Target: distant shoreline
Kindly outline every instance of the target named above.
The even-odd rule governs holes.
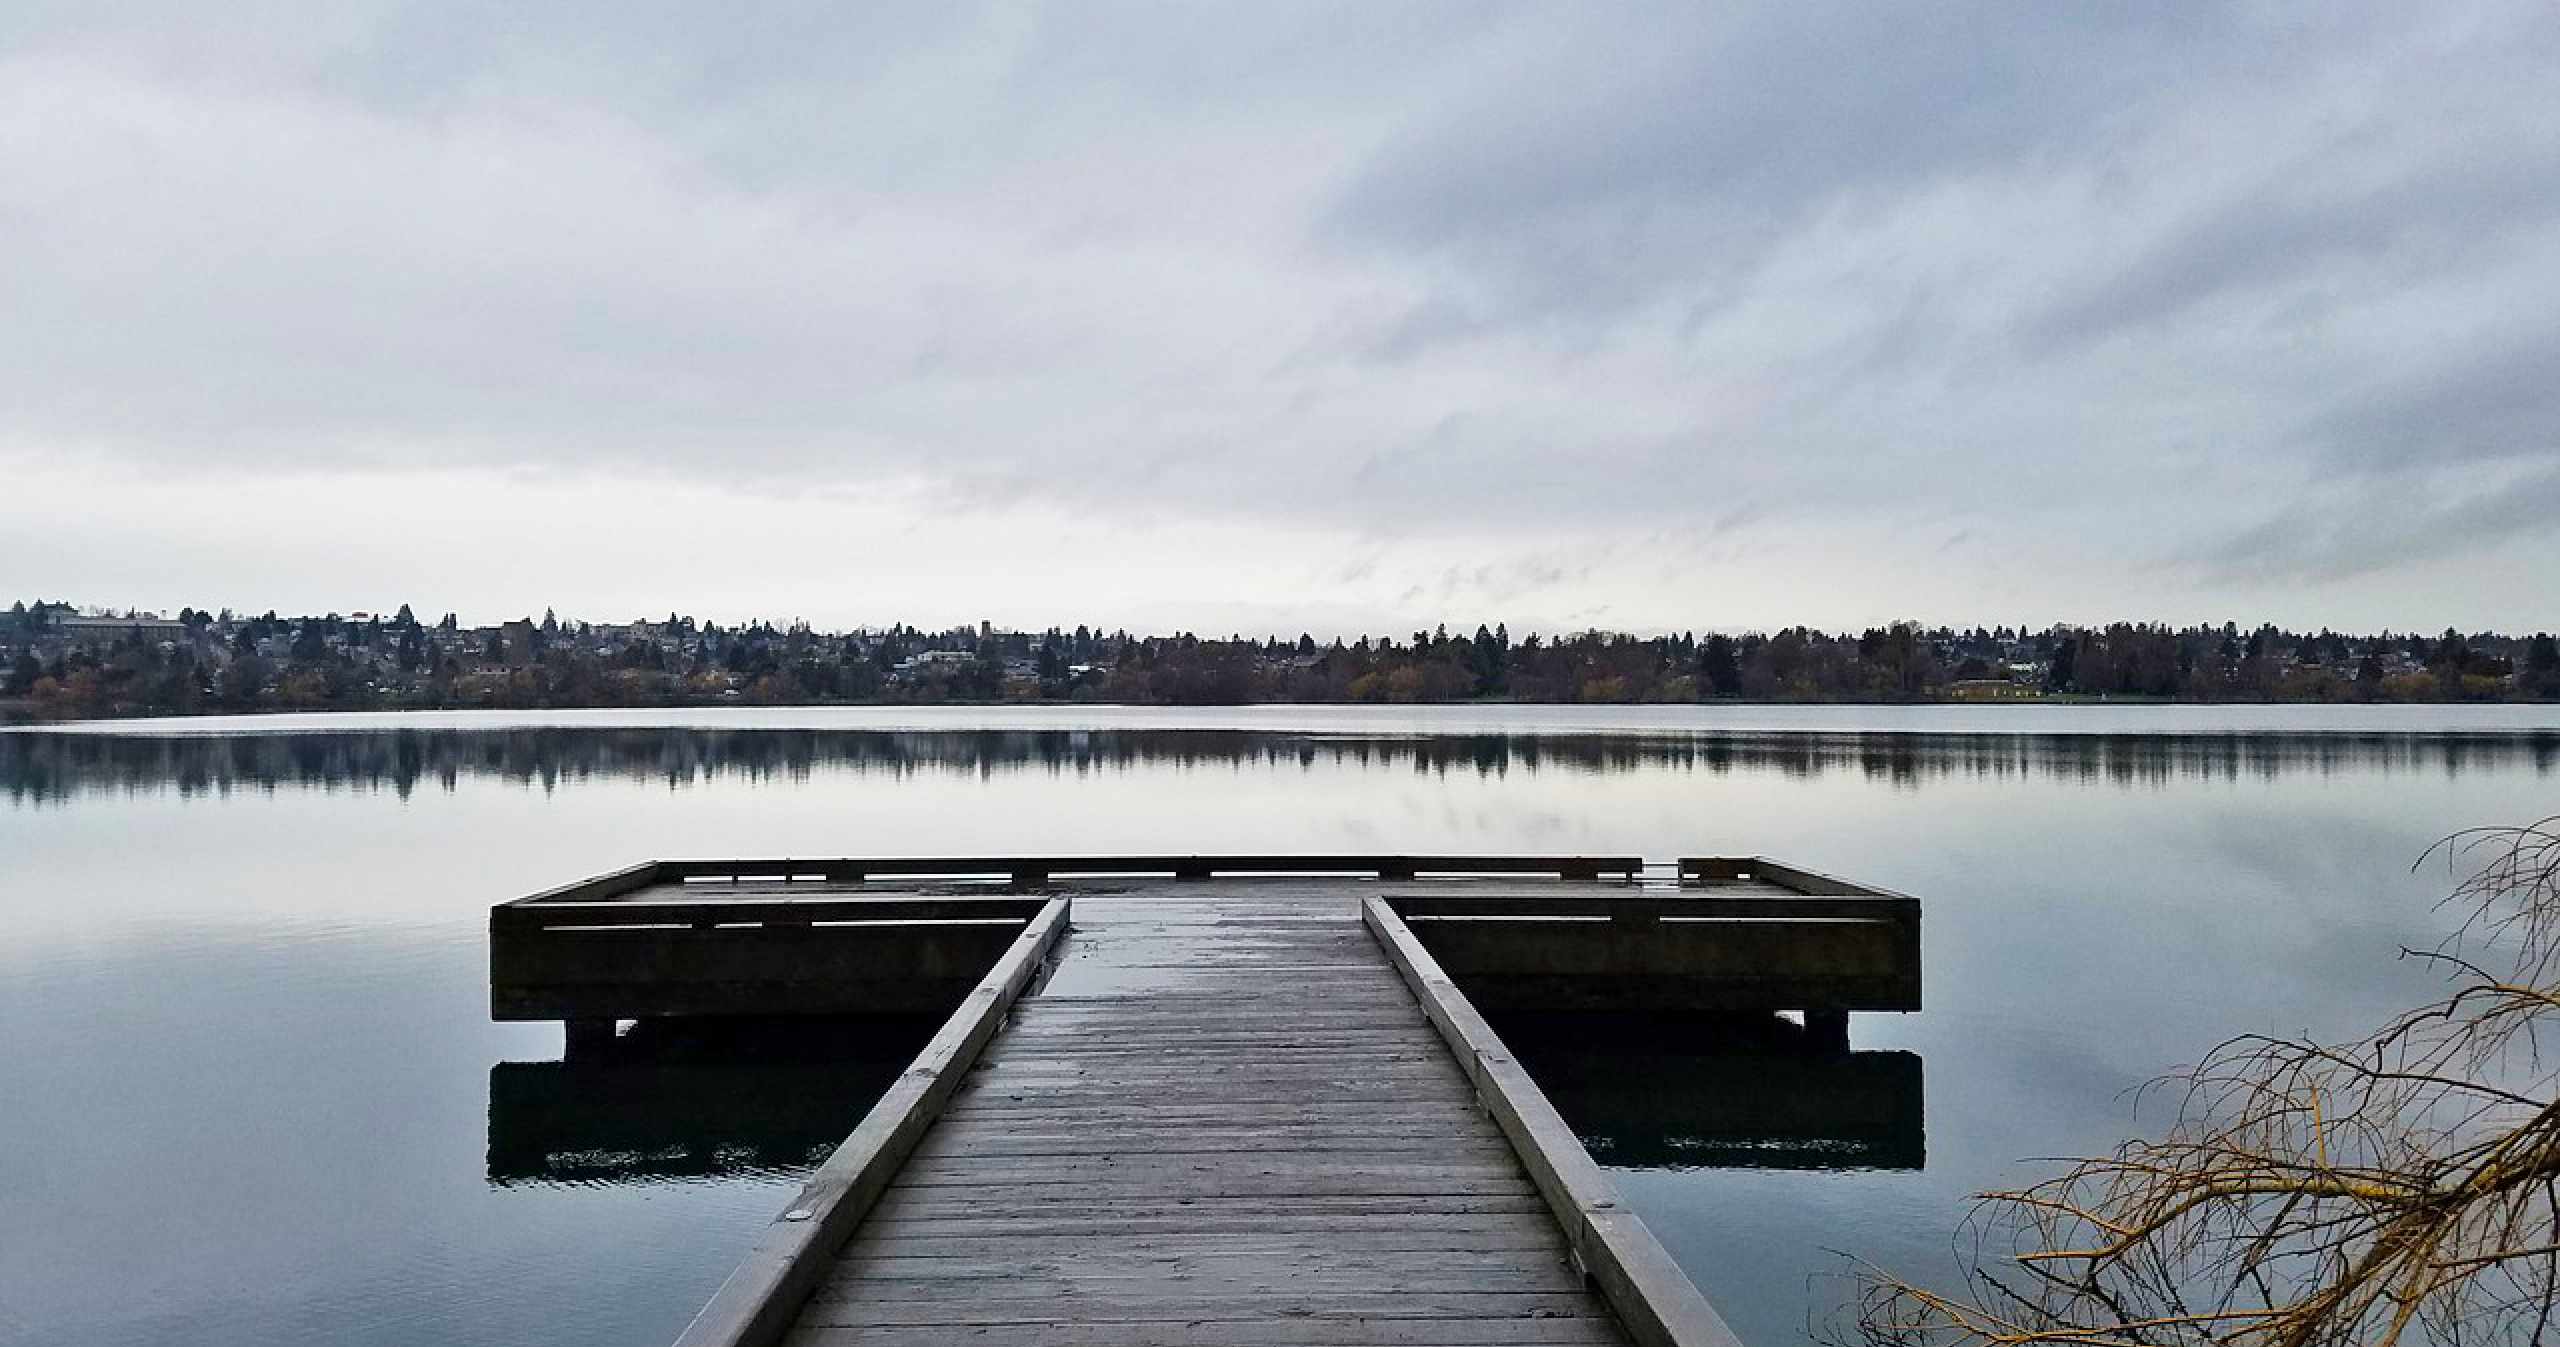
[[[1399,710],[1525,707],[1548,709],[1597,707],[1650,708],[1796,709],[1821,707],[2019,709],[2043,707],[2099,708],[2156,707],[2232,708],[2267,707],[2393,708],[2560,705],[2550,699],[2357,701],[2253,699],[2213,700],[2093,694],[2046,694],[1985,698],[1943,697],[1889,700],[1866,698],[1597,702],[1550,702],[1495,698],[1400,701],[1295,700],[1216,702],[1159,702],[1070,699],[812,700],[777,702],[700,698],[635,703],[493,704],[379,706],[337,705],[197,708],[133,707],[72,716],[49,716],[31,699],[0,699],[0,725],[46,726],[162,719],[257,718],[297,715],[425,715],[455,713],[502,713],[880,709],[910,711],[989,709],[1049,709],[1108,708],[1166,711],[1312,707]]]
[[[35,717],[102,718],[335,710],[1067,705],[1196,706],[1313,705],[2034,705],[2463,704],[2560,699],[2560,638],[2491,633],[2369,636],[2118,623],[2102,628],[1928,630],[1907,621],[1852,634],[1789,627],[1776,633],[1635,635],[1598,631],[1514,640],[1506,627],[1453,635],[1444,628],[1320,647],[1314,639],[1129,635],[1126,631],[879,628],[836,634],[762,624],[728,630],[680,616],[616,625],[521,619],[482,629],[416,621],[413,613],[241,618],[186,609],[175,619],[78,614],[43,601],[0,616],[1,696],[20,698]]]
[[[2222,703],[2082,698],[1993,704],[1950,702],[1726,702],[1617,704],[1484,701],[1397,704],[1289,702],[1189,705],[1062,701],[750,704],[735,702],[640,706],[402,708],[377,710],[263,708],[252,712],[11,720],[0,703],[0,734],[202,737],[279,734],[638,732],[877,734],[1101,734],[1161,732],[1395,739],[1412,737],[1691,736],[2099,735],[2172,736],[2279,735],[2560,736],[2560,703]]]

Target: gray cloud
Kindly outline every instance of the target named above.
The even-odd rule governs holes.
[[[2560,422],[2560,106],[2546,89],[2560,34],[2528,0],[2444,10],[2374,4],[2317,11],[1827,6],[863,8],[727,16],[684,5],[160,4],[20,6],[0,14],[0,463],[197,481],[208,499],[281,481],[380,482],[423,470],[600,479],[854,509],[900,500],[933,520],[1066,514],[1129,534],[1205,521],[1251,543],[1171,547],[1153,585],[1263,555],[1305,591],[1235,597],[1285,611],[1447,603],[1691,625],[1683,606],[1750,587],[1876,619],[1946,604],[2119,592],[2075,538],[2110,537],[2205,587],[2322,585],[2347,608],[2422,582],[2392,555],[2329,538],[2322,511],[2362,490],[2473,505],[2531,542],[2526,570],[2560,567],[2549,531],[2476,500],[2484,469],[2529,476]],[[2492,597],[2519,605],[2558,588],[2526,578]]]
[[[2560,462],[2560,322],[2540,313],[2541,326],[2513,332],[2487,332],[2430,361],[2428,367],[2390,376],[2376,388],[2348,395],[2315,418],[2305,433],[2324,448],[2324,461],[2350,470],[2413,470],[2506,458]]]
[[[2143,8],[2072,12],[1980,5],[1885,7],[1814,4],[1733,11],[1583,11],[1501,47],[1480,90],[1394,142],[1351,182],[1329,220],[1344,241],[1443,254],[1490,276],[1494,294],[1536,308],[1613,310],[1657,296],[1661,287],[1736,285],[1780,239],[1825,210],[1881,210],[1892,196],[1981,172],[2070,171],[2114,153],[2144,106],[2240,71],[2271,32],[2236,10],[2173,13]]]
[[[2336,583],[2419,562],[2443,563],[2560,537],[2560,467],[2459,494],[2412,496],[2370,484],[2341,499],[2288,506],[2226,539],[2207,554],[2207,562],[2224,578]]]
[[[2560,227],[2560,134],[2545,126],[2542,144],[2469,135],[2412,165],[2405,176],[2373,181],[2370,164],[2353,160],[2353,144],[2318,146],[2318,159],[2294,166],[2307,181],[2285,184],[2288,190],[2224,199],[2193,221],[2169,231],[2114,273],[2022,324],[2021,343],[2028,352],[2045,352],[2120,335],[2141,336],[2207,303],[2231,296],[2293,295],[2309,288],[2323,316],[2363,292],[2399,290],[2469,269],[2477,251],[2502,248]]]

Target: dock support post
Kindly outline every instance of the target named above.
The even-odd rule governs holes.
[[[1846,1053],[1849,1049],[1849,1027],[1848,1012],[1844,1010],[1808,1010],[1803,1012],[1804,1024],[1809,1047],[1818,1052],[1831,1053]]]
[[[571,1059],[591,1056],[610,1048],[617,1035],[618,1021],[611,1019],[579,1018],[565,1021],[565,1057]]]

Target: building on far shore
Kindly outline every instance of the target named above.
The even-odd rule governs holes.
[[[82,641],[112,641],[138,632],[143,639],[153,641],[180,641],[188,639],[192,632],[185,623],[152,615],[128,617],[62,615],[56,617],[51,624],[53,632],[67,639]]]
[[[536,662],[535,644],[537,629],[529,619],[505,622],[500,629],[506,662],[511,667],[526,667]]]
[[[1958,679],[1947,685],[1946,694],[1950,700],[1972,701],[2037,699],[2043,695],[2041,689],[2036,686],[1999,678]]]
[[[915,677],[935,669],[954,670],[975,663],[977,658],[974,652],[962,650],[928,650],[920,652],[895,666],[892,672],[899,677]]]

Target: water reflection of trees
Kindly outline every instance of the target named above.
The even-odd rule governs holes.
[[[2560,732],[2433,734],[2007,735],[1733,732],[1630,736],[1555,735],[1337,736],[1226,730],[995,731],[924,732],[670,728],[622,729],[551,728],[165,736],[38,733],[0,734],[0,787],[13,802],[58,800],[85,793],[174,790],[185,795],[294,788],[389,790],[405,796],[425,785],[451,790],[466,776],[551,788],[564,781],[626,780],[680,787],[723,779],[796,780],[821,772],[889,775],[1036,772],[1075,774],[1212,768],[1402,770],[1427,774],[1761,772],[1806,778],[1838,773],[1909,787],[1950,779],[2034,779],[2141,786],[2199,779],[2260,779],[2299,774],[2552,770],[2560,760]]]

